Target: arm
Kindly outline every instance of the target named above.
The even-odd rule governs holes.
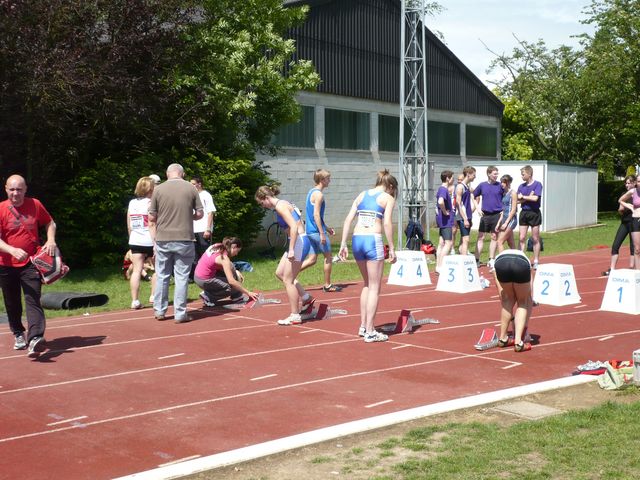
[[[449,215],[449,213],[446,207],[444,199],[441,197],[439,197],[438,200],[438,205],[441,211],[444,215]]]
[[[49,255],[54,255],[57,247],[55,239],[56,231],[57,228],[55,223],[52,219],[46,227],[47,233],[47,240],[44,246],[44,250],[45,249]]]
[[[630,190],[626,192],[618,199],[619,204],[633,212],[634,210],[633,204],[627,202],[632,198],[633,192],[633,190]]]
[[[282,218],[286,222],[289,233],[289,244],[287,257],[288,257],[290,261],[293,261],[295,256],[294,249],[295,245],[298,235],[298,225],[291,212],[291,204],[287,202],[279,202],[276,206],[276,211]]]
[[[204,217],[204,213],[202,208],[196,208],[194,211],[193,216],[193,220],[198,220]]]
[[[515,216],[517,212],[517,196],[516,192],[512,190],[511,193],[511,208],[508,216],[505,222],[505,225],[508,225],[512,220]]]
[[[467,212],[465,207],[462,201],[463,186],[459,184],[456,188],[456,203],[458,206],[459,211],[464,223],[465,227],[469,227],[469,220],[467,217]]]
[[[243,286],[241,282],[237,280],[234,276],[234,271],[231,260],[227,255],[222,255],[218,258],[225,274],[227,281],[232,288],[245,294],[252,300],[257,300],[258,294],[254,292],[250,291]]]
[[[27,260],[29,256],[25,251],[19,248],[13,247],[8,244],[1,239],[0,240],[0,251],[4,252],[9,254],[17,260],[21,262]]]
[[[395,203],[395,198],[389,194],[389,198],[386,203],[383,221],[383,226],[385,234],[386,239],[389,246],[389,263],[395,263],[397,259],[396,257],[394,245],[393,240],[393,224],[392,219],[393,211]]]
[[[148,216],[149,226],[149,230],[150,236],[155,246],[156,231],[156,228],[157,214],[155,213],[149,212]]]
[[[206,239],[210,239],[213,225],[213,219],[214,213],[210,211],[207,215],[207,226],[205,231],[202,236]]]
[[[346,241],[354,219],[356,215],[357,210],[357,206],[359,202],[359,195],[354,201],[350,210],[347,216],[344,221],[342,233],[341,244],[339,252],[339,256],[342,260],[346,260],[348,257],[348,251]]]

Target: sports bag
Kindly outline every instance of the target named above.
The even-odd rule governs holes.
[[[42,283],[45,284],[50,284],[63,277],[69,272],[69,267],[63,262],[60,251],[57,247],[53,256],[49,255],[42,247],[38,247],[38,249],[34,255],[30,257],[30,260],[40,274]]]

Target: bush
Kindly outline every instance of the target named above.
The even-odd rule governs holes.
[[[617,211],[619,206],[618,199],[624,192],[624,183],[619,180],[605,180],[607,181],[600,180],[598,184],[598,212],[613,211]]]
[[[261,220],[265,212],[254,202],[254,193],[268,178],[263,168],[252,160],[244,159],[221,159],[212,155],[204,155],[199,158],[195,155],[180,157],[175,151],[167,155],[150,154],[139,157],[131,161],[117,161],[108,157],[97,162],[95,167],[84,171],[68,184],[63,195],[54,200],[51,210],[58,226],[57,238],[66,261],[74,267],[106,265],[119,265],[128,245],[126,214],[128,203],[132,198],[136,183],[140,177],[154,173],[164,177],[166,167],[173,162],[181,163],[185,169],[187,181],[192,175],[202,176],[206,188],[213,196],[218,211],[215,223],[214,238],[219,239],[226,235],[236,235],[249,245],[254,240],[261,227]]]

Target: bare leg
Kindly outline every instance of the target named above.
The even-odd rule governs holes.
[[[528,281],[527,283],[514,283],[513,288],[515,295],[515,299],[517,303],[517,308],[515,314],[515,329],[514,336],[515,344],[518,345],[523,339],[523,334],[528,325],[529,317],[530,319],[533,304],[531,292],[531,285]]]
[[[540,250],[541,250],[540,239],[540,226],[533,226],[531,228],[533,248],[533,254],[534,258],[533,259],[534,263],[539,262]]]
[[[131,255],[132,266],[133,268],[130,278],[130,288],[131,298],[133,302],[139,299],[139,291],[141,275],[144,263],[144,254],[139,253],[135,253]]]
[[[293,262],[288,259],[285,252],[280,261],[276,271],[276,276],[281,279],[284,285],[290,305],[291,314],[299,314],[299,299],[300,299],[298,287],[302,289],[302,287],[294,284],[296,277],[301,269],[301,262],[293,261]]]
[[[323,265],[325,286],[328,287],[331,285],[332,260],[331,252],[324,252],[324,263]]]
[[[301,270],[299,271],[302,271],[316,264],[318,254],[313,253],[309,253],[306,258],[302,263]]]
[[[360,270],[363,274],[363,279],[365,275],[364,271],[366,271],[366,295],[364,287],[361,296],[361,322],[363,319],[362,310],[365,310],[364,321],[364,325],[367,333],[374,333],[375,315],[376,315],[379,298],[379,294],[381,285],[381,280],[384,267],[384,261],[380,260],[374,261],[357,261]]]
[[[461,242],[459,250],[461,255],[467,255],[468,253],[469,237],[468,235],[466,236],[462,236],[461,238]]]

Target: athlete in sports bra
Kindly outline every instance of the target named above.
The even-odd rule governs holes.
[[[309,250],[309,242],[304,230],[299,211],[288,201],[276,198],[280,191],[277,185],[259,187],[255,195],[255,199],[262,207],[275,210],[278,223],[287,230],[289,238],[289,248],[282,256],[275,273],[277,278],[283,282],[290,303],[291,313],[286,319],[278,320],[278,324],[284,325],[302,324],[300,301],[303,309],[310,305],[315,300],[304,289],[296,279],[303,261]]]
[[[386,341],[388,336],[375,330],[374,326],[384,265],[384,249],[382,239],[383,229],[389,248],[389,262],[394,263],[396,259],[393,241],[393,230],[392,217],[397,191],[397,181],[387,170],[383,170],[378,173],[375,188],[361,192],[354,201],[349,213],[344,221],[341,244],[339,255],[342,260],[346,260],[348,256],[346,240],[354,220],[356,221],[352,238],[353,255],[364,279],[364,283],[360,298],[361,309],[359,335],[364,337],[366,343]]]
[[[619,199],[620,205],[632,211],[631,230],[631,237],[633,242],[634,252],[634,259],[635,269],[640,269],[640,181],[636,180],[636,186],[623,194]],[[632,203],[628,203],[630,199]]]

